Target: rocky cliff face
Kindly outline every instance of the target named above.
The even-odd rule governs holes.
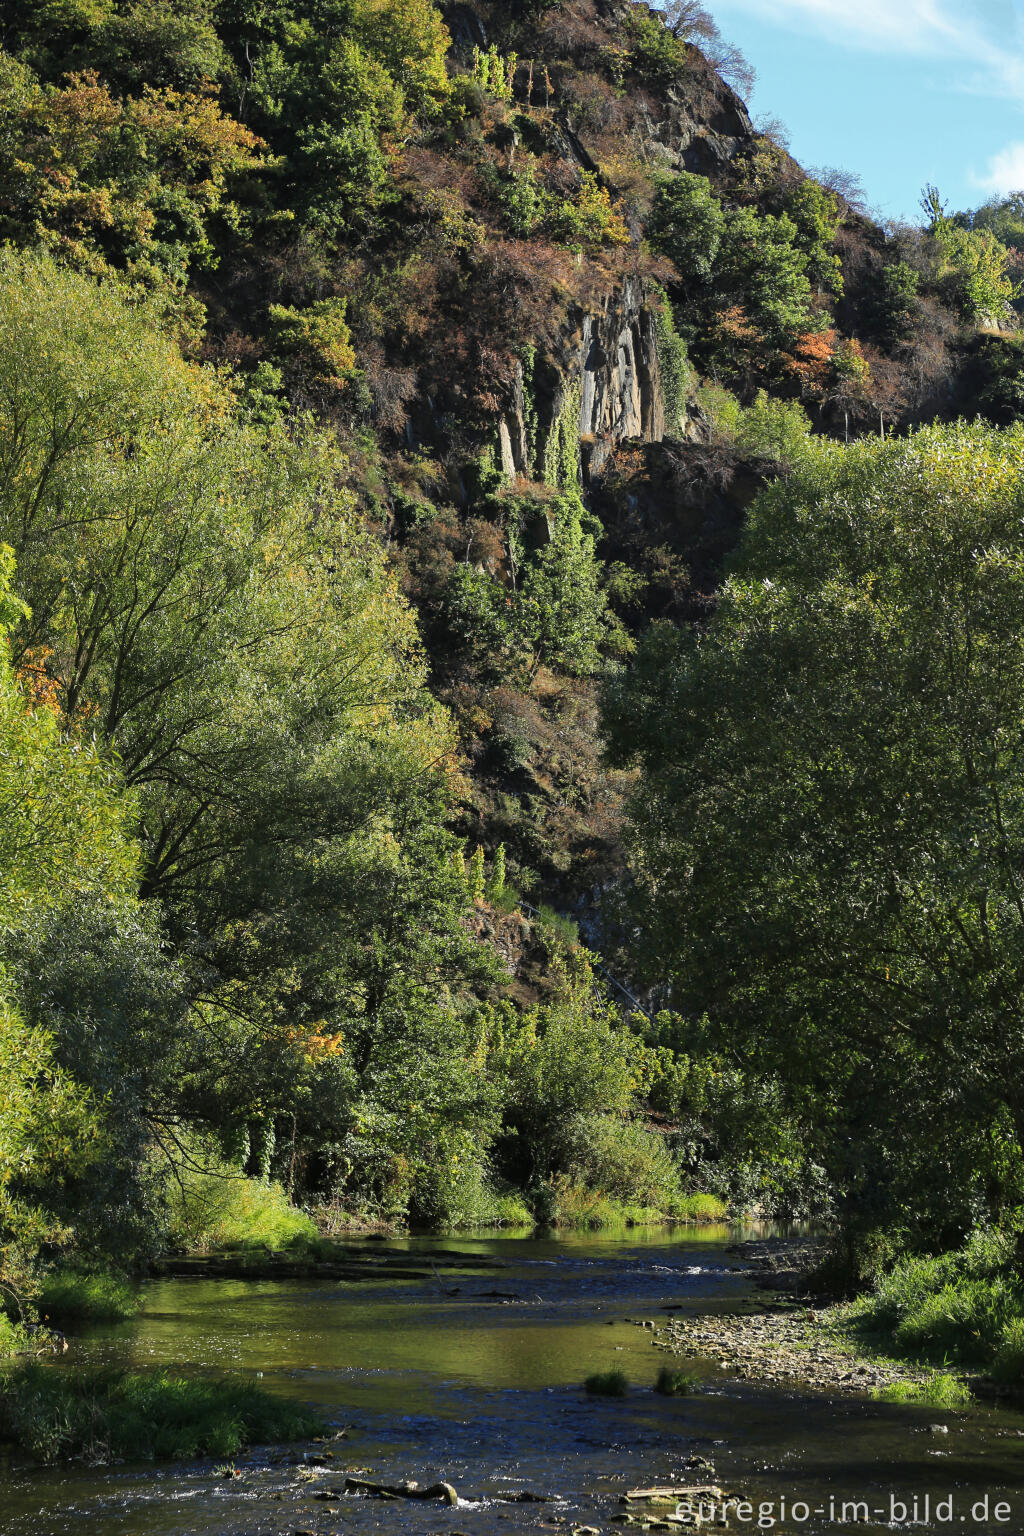
[[[585,485],[599,477],[620,443],[632,440],[653,443],[680,432],[685,424],[668,420],[658,345],[660,298],[641,276],[626,277],[597,303],[568,304],[556,340],[541,342],[531,366],[517,365],[510,394],[496,424],[498,454],[505,477],[556,480],[567,455],[578,457]],[[616,203],[623,192],[608,171],[607,135],[574,95],[579,75],[626,38],[637,6],[624,0],[583,0],[536,18],[536,8],[513,0],[503,6],[482,2],[445,7],[456,59],[468,68],[476,50],[490,47],[515,49],[520,62],[504,134],[518,145],[522,109],[529,109],[531,147],[554,164],[595,176]],[[721,182],[738,156],[750,150],[757,137],[743,102],[721,77],[699,63],[686,83],[637,93],[622,105],[616,134],[647,173],[695,172]],[[551,109],[537,109],[542,67],[546,76]]]
[[[510,480],[518,476],[558,478],[559,460],[575,452],[574,439],[580,444],[583,474],[587,480],[599,474],[617,445],[626,438],[657,442],[665,436],[666,414],[659,357],[657,318],[641,281],[627,280],[620,290],[609,295],[600,311],[571,310],[557,347],[535,360],[530,382],[519,365],[512,402],[498,424],[502,470]],[[527,422],[533,408],[535,423]]]

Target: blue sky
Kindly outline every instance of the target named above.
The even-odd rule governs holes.
[[[751,111],[780,119],[789,131],[792,153],[806,166],[838,165],[860,176],[870,206],[885,218],[915,218],[921,187],[934,181],[953,208],[973,207],[994,193],[1024,188],[1024,0],[705,0],[728,41],[738,44],[758,72]]]

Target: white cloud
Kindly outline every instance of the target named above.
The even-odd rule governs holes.
[[[999,195],[1003,195],[1024,189],[1024,141],[1015,141],[991,158],[985,174],[973,178],[977,185]]]

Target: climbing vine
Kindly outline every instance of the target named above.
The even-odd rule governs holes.
[[[577,488],[581,484],[580,420],[582,405],[582,384],[576,379],[566,390],[559,410],[551,426],[544,452],[544,481],[555,489]]]

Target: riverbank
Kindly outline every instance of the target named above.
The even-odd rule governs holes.
[[[654,1333],[627,1320],[714,1318],[771,1308],[777,1298],[759,1298],[736,1256],[736,1232],[679,1228],[631,1233],[404,1240],[382,1245],[402,1268],[426,1270],[430,1278],[406,1279],[382,1269],[359,1280],[166,1278],[144,1284],[135,1320],[82,1327],[47,1372],[150,1373],[205,1383],[246,1380],[293,1408],[318,1414],[340,1438],[279,1448],[250,1436],[251,1450],[167,1461],[63,1462],[51,1470],[14,1457],[0,1475],[0,1525],[5,1535],[180,1536],[215,1530],[219,1536],[378,1535],[415,1536],[446,1530],[473,1536],[536,1536],[537,1529],[612,1531],[664,1518],[672,1507],[628,1498],[630,1491],[714,1485],[778,1510],[780,1500],[805,1500],[811,1509],[864,1496],[869,1486],[942,1496],[955,1485],[970,1504],[983,1494],[1010,1500],[1024,1483],[1024,1418],[984,1405],[948,1415],[931,1407],[876,1401],[868,1393],[807,1391],[799,1381],[764,1382],[722,1370],[714,1353],[691,1367],[650,1344]],[[417,1481],[423,1491],[448,1483],[461,1501],[449,1515],[442,1502],[375,1498],[366,1486],[399,1487]],[[624,1397],[587,1393],[587,1377],[612,1371],[626,1377]],[[658,1391],[660,1367],[681,1366],[693,1381],[679,1396]],[[807,1536],[833,1536],[825,1521],[799,1527]],[[942,1417],[950,1435],[931,1439],[930,1425]]]
[[[759,1289],[792,1297],[756,1310],[672,1321],[657,1333],[655,1344],[682,1356],[718,1358],[722,1367],[741,1378],[775,1384],[798,1382],[819,1390],[870,1394],[893,1402],[920,1402],[948,1408],[964,1407],[971,1399],[1021,1401],[1024,1378],[1024,1297],[1011,1265],[1011,1235],[996,1231],[975,1233],[962,1249],[935,1258],[911,1257],[879,1277],[872,1291],[847,1302],[820,1293],[827,1248],[822,1240],[775,1237],[734,1246],[732,1251]]]
[[[655,1331],[654,1346],[683,1357],[717,1359],[722,1369],[739,1378],[779,1386],[798,1384],[829,1392],[878,1395],[892,1400],[915,1401],[946,1407],[961,1407],[970,1399],[967,1387],[953,1374],[863,1353],[841,1336],[844,1308],[837,1306],[820,1311],[801,1307],[781,1307],[755,1313],[713,1314],[674,1320]]]

